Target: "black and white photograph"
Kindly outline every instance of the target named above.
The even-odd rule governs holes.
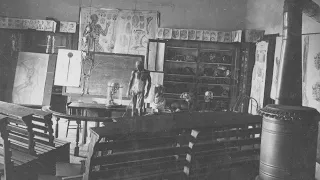
[[[320,180],[320,29],[320,0],[0,0],[0,180]]]

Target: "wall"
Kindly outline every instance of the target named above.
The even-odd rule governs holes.
[[[79,21],[79,7],[80,3],[84,7],[92,5],[92,7],[114,8],[125,9],[156,10],[161,13],[161,27],[180,28],[211,29],[224,30],[242,29],[245,27],[246,5],[247,0],[53,0],[1,0],[0,15],[12,17],[23,17],[44,19],[47,17],[54,17],[62,21]]]
[[[271,34],[278,33],[282,34],[282,25],[283,19],[282,19],[284,0],[248,0],[247,5],[247,12],[245,25],[247,29],[259,29],[266,30],[266,34]],[[311,33],[320,32],[320,23],[316,22],[307,16],[303,15],[303,33]],[[315,2],[320,5],[320,0],[312,0]]]

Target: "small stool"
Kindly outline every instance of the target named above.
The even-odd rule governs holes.
[[[70,122],[73,121],[68,119],[66,134],[66,138],[68,135],[69,128],[70,129],[77,129],[78,124],[77,123],[73,125],[72,123],[70,126]],[[72,111],[72,109],[68,108],[68,105],[72,103],[70,102],[66,104],[66,111],[68,115],[74,115]],[[80,122],[79,130],[83,129],[82,128],[81,124]]]
[[[73,125],[73,124],[70,125],[71,120],[68,120],[67,128],[66,132],[66,136],[67,138],[69,129],[77,129],[78,124],[77,126],[77,124]],[[80,131],[82,128],[81,124],[80,122],[79,129]]]

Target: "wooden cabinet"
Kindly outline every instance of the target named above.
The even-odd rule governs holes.
[[[76,49],[77,45],[77,36],[76,34],[64,33],[41,32],[37,31],[30,31],[26,32],[26,34],[25,47],[21,50],[27,52],[46,53],[50,53],[48,54],[57,53],[59,49]]]
[[[214,95],[214,98],[210,106],[211,110],[229,110],[232,105],[235,101],[238,94],[239,66],[238,56],[239,58],[240,44],[238,43],[222,43],[198,41],[166,40],[151,40],[150,43],[164,43],[165,47],[162,52],[156,52],[157,56],[164,53],[163,60],[156,58],[150,58],[150,54],[152,54],[149,49],[149,55],[148,64],[159,64],[159,62],[163,62],[163,84],[166,90],[165,96],[167,101],[167,106],[170,107],[174,102],[181,103],[185,100],[179,98],[183,92],[190,92],[194,94],[195,101],[193,108],[197,110],[205,109],[204,95],[206,91],[212,91]]]

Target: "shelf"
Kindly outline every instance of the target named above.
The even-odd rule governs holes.
[[[208,64],[212,65],[210,64],[215,65],[220,65],[233,66],[232,64],[224,63],[213,63],[205,62],[200,62],[200,63],[204,64]]]
[[[229,99],[231,97],[221,96],[213,96],[213,98],[222,98]],[[203,95],[199,95],[197,96],[204,97],[204,95]]]
[[[184,99],[179,98],[165,97],[165,99],[169,99],[174,100],[184,101]]]
[[[174,76],[179,76],[190,77],[194,77],[196,75],[191,75],[177,74],[166,74],[165,72],[165,75]]]
[[[177,94],[179,93],[164,93],[164,95],[174,95],[179,96],[183,93]]]
[[[207,78],[214,79],[218,79],[221,78],[219,79],[226,78],[231,79],[231,77],[219,77],[205,76],[199,76],[199,78]]]
[[[179,83],[179,84],[183,83],[184,85],[184,83],[189,84],[197,84],[194,82],[188,82],[174,81],[167,81],[165,80],[162,82],[167,83]]]
[[[185,49],[198,50],[198,48],[184,47],[177,47],[171,46],[167,46],[167,48],[176,49]]]
[[[183,61],[167,60],[164,61],[166,62],[179,63],[186,63],[193,64],[197,64],[197,62]]]
[[[203,83],[198,83],[198,85],[211,86],[233,86],[235,85],[227,84],[217,84]]]
[[[200,49],[200,51],[205,51],[206,52],[210,51],[219,52],[229,52],[233,50],[225,49],[227,50],[217,49]]]

